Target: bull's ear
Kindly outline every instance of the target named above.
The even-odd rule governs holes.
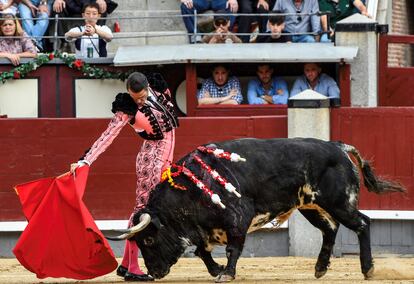
[[[158,217],[152,217],[151,222],[157,229],[158,230],[162,228],[163,226],[161,222]]]

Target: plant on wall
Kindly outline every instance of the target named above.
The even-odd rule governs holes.
[[[101,68],[94,66],[92,66],[81,59],[77,59],[74,55],[70,55],[67,53],[53,52],[55,53],[47,53],[38,55],[35,59],[28,62],[20,65],[8,71],[0,72],[0,79],[3,84],[10,79],[18,79],[26,77],[29,73],[35,70],[44,64],[47,63],[55,58],[59,58],[69,67],[77,70],[81,72],[85,76],[89,78],[98,79],[116,79],[124,81],[134,70],[129,70],[125,72],[117,71],[112,71]]]

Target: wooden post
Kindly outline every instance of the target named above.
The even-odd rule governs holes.
[[[351,105],[350,92],[351,88],[351,84],[350,79],[351,81],[350,69],[350,65],[345,63],[341,62],[339,66],[339,83],[341,102],[341,106],[345,107],[349,107]]]
[[[388,66],[388,50],[389,36],[385,34],[380,34],[379,37],[379,67],[378,74],[379,72],[378,89],[378,106],[383,106],[387,104],[385,104],[386,88],[387,86],[386,82],[387,78],[386,74],[386,70]]]
[[[191,116],[190,117],[195,115],[195,110],[197,106],[197,76],[195,64],[191,63],[187,63],[186,66],[186,98],[187,116]]]

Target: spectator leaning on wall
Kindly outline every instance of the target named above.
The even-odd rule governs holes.
[[[0,57],[8,58],[13,65],[19,65],[21,57],[27,57],[32,58],[37,56],[36,49],[32,41],[23,30],[20,25],[16,17],[10,14],[4,14],[0,20]]]
[[[243,98],[242,97],[240,83],[238,79],[235,76],[229,77],[229,67],[220,64],[213,67],[212,72],[212,77],[207,79],[203,82],[202,86],[198,94],[198,102],[201,106],[201,104],[240,104]]]
[[[298,77],[294,83],[290,96],[294,96],[303,91],[309,89],[313,90],[327,97],[332,98],[339,98],[340,94],[340,91],[337,84],[333,78],[326,74],[322,73],[321,67],[316,63],[305,63],[304,66],[304,75]]]
[[[273,77],[274,69],[268,64],[258,64],[256,71],[257,78],[250,80],[248,84],[248,89],[247,96],[249,104],[286,104],[289,96],[288,87],[286,81],[279,77]]]

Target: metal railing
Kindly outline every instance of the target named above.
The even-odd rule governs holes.
[[[173,11],[178,14],[168,14],[168,18],[177,18],[190,17],[194,18],[194,33],[186,33],[187,36],[192,37],[203,36],[208,34],[215,35],[214,31],[206,33],[200,32],[198,30],[199,18],[212,18],[218,15],[240,17],[268,17],[270,14],[265,14],[253,13],[249,14],[245,13],[223,14],[211,13],[198,13],[195,9],[194,14],[181,15],[180,11]],[[50,35],[36,36],[36,38],[49,39],[53,39],[53,50],[55,51],[59,49],[58,44],[59,44],[58,40],[66,39],[64,35],[59,35],[59,21],[83,21],[85,18],[77,17],[61,17],[57,14],[53,17],[48,18],[49,24],[53,21],[54,29],[54,34]],[[166,37],[183,36],[182,32],[175,33],[159,31],[149,31],[144,34],[126,35],[118,35],[114,34],[113,40],[122,39],[138,38],[147,37]],[[149,20],[153,19],[155,20],[164,19],[166,15],[145,15],[145,16],[103,17],[98,20],[120,21],[137,20]],[[311,16],[318,15],[316,16],[329,15],[329,12],[317,12],[315,13],[284,13],[276,14],[272,13],[272,15],[289,16]],[[315,36],[327,33],[329,37],[329,31],[322,31],[318,32],[308,32],[286,33],[281,33],[281,35],[311,35]],[[25,18],[17,17],[18,20],[46,20],[43,18]],[[238,36],[251,35],[251,33],[234,33]],[[257,35],[265,35],[268,33],[262,33],[254,33]],[[16,36],[8,37],[6,38],[20,38]],[[328,19],[328,28],[329,26],[329,16]],[[0,39],[6,37],[0,36]]]

